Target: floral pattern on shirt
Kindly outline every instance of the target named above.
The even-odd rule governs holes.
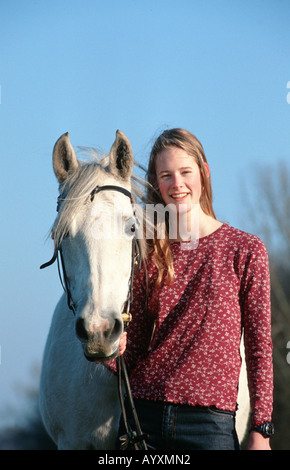
[[[236,407],[241,360],[240,355],[240,340],[243,326],[244,330],[249,387],[252,413],[251,425],[256,426],[265,421],[271,421],[273,384],[269,269],[266,247],[259,238],[232,227],[224,223],[220,228],[210,235],[199,240],[198,248],[191,250],[184,249],[183,243],[176,242],[171,244],[174,261],[175,278],[174,283],[168,286],[163,284],[158,290],[155,286],[158,271],[149,256],[147,275],[144,268],[136,274],[134,281],[134,298],[131,311],[133,319],[128,328],[128,342],[125,358],[131,372],[130,381],[133,397],[146,399],[205,406],[215,405],[217,408],[234,411]],[[148,291],[148,309],[146,305],[146,287]]]

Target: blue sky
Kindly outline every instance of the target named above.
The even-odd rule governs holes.
[[[257,165],[278,163],[280,159],[289,159],[290,129],[290,105],[287,101],[287,84],[290,80],[290,0],[122,0],[81,0],[12,0],[0,3],[0,81],[1,93],[0,116],[1,200],[2,227],[1,234],[1,327],[0,405],[19,402],[19,384],[30,384],[32,364],[41,362],[43,348],[53,310],[61,291],[55,266],[42,272],[38,267],[51,256],[52,247],[46,236],[55,216],[57,184],[52,171],[51,154],[54,143],[63,132],[69,131],[73,145],[99,147],[108,152],[113,142],[116,129],[121,129],[130,139],[136,159],[145,166],[153,139],[166,127],[184,127],[193,132],[203,143],[212,173],[215,212],[219,218],[245,230],[252,231],[251,221],[247,218],[243,190],[245,183],[251,188]]]

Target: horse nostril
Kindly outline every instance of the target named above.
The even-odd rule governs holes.
[[[86,330],[84,325],[84,321],[82,318],[78,318],[76,324],[76,333],[79,339],[87,341],[88,339],[88,334]]]
[[[107,340],[114,341],[119,337],[122,331],[122,323],[119,319],[115,319],[114,321],[113,319],[113,324],[111,324],[110,328],[106,329],[103,334],[105,339]]]
[[[121,335],[123,327],[123,322],[121,320],[117,319],[115,319],[115,323],[113,328],[112,331],[111,336],[112,334],[112,339],[116,339]]]

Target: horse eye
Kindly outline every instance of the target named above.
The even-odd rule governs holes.
[[[133,237],[137,231],[137,227],[135,218],[132,217],[126,221],[125,224],[125,228],[124,226],[126,236],[130,238],[134,238]]]

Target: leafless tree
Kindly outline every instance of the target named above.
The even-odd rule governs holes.
[[[248,226],[253,228],[254,233],[260,236],[265,243],[268,250],[271,280],[273,358],[274,370],[274,409],[275,435],[272,441],[272,449],[283,450],[290,449],[290,432],[289,428],[290,418],[290,365],[289,361],[290,343],[290,166],[284,161],[276,161],[273,165],[251,168],[251,176],[243,186],[243,198],[247,193],[244,209],[244,215],[249,221]]]

